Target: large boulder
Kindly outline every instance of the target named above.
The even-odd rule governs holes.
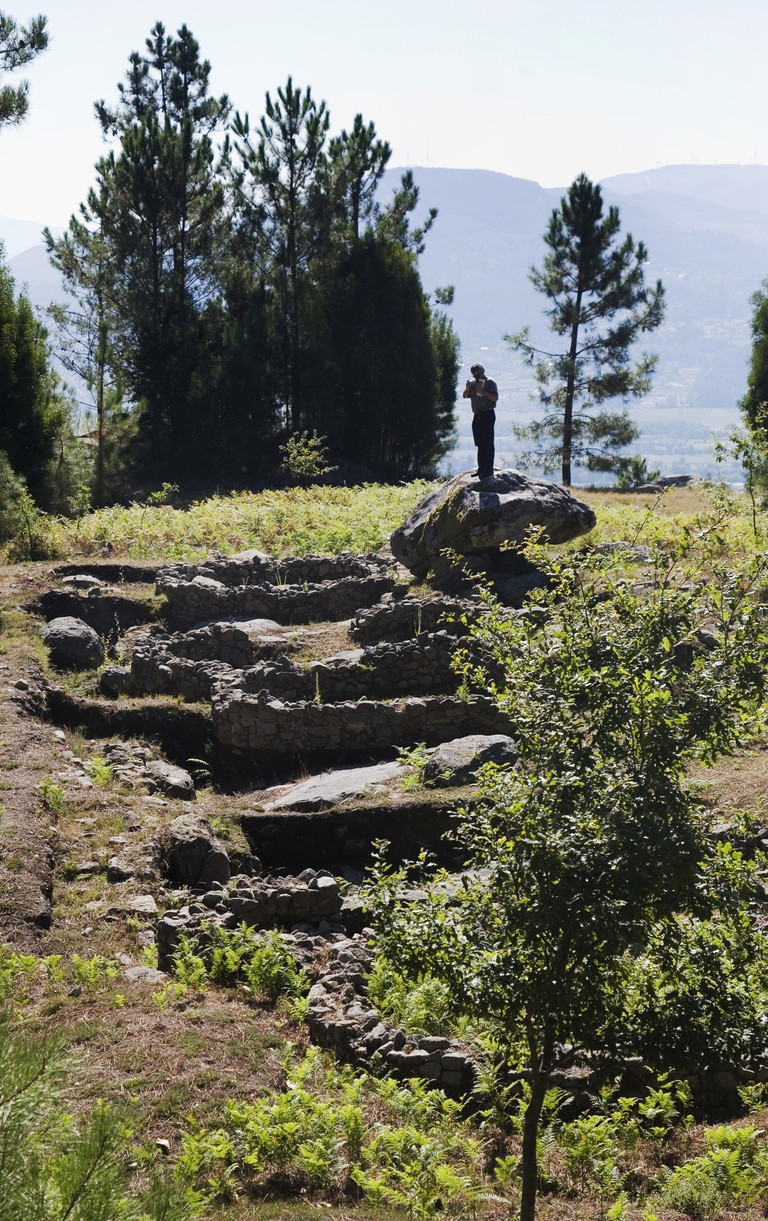
[[[67,614],[53,619],[41,629],[40,634],[48,648],[52,664],[62,669],[96,669],[104,660],[104,644],[96,631],[81,619]]]
[[[516,470],[497,470],[492,477],[481,480],[467,473],[459,475],[428,495],[393,534],[390,543],[393,555],[419,579],[423,579],[439,559],[441,551],[449,549],[459,554],[488,557],[506,544],[523,542],[530,527],[542,527],[546,541],[557,545],[589,532],[596,522],[594,511],[561,486],[544,480],[531,478]]]

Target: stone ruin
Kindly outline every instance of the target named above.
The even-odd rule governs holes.
[[[67,588],[44,593],[35,609],[49,619],[44,635],[66,634],[69,621],[82,622],[99,642],[92,665],[111,652],[131,654],[123,663],[103,666],[98,676],[98,697],[78,703],[100,707],[100,716],[156,709],[159,724],[168,699],[179,700],[205,717],[217,765],[240,774],[290,775],[298,760],[348,766],[294,786],[262,812],[251,811],[242,825],[255,854],[232,863],[210,826],[191,811],[166,826],[148,853],[167,880],[192,900],[157,915],[156,934],[160,968],[168,971],[181,932],[205,938],[207,926],[278,929],[312,977],[307,1021],[314,1040],[355,1062],[374,1056],[396,1074],[418,1076],[456,1092],[471,1086],[472,1057],[453,1040],[408,1036],[389,1028],[365,998],[365,974],[371,958],[370,936],[353,893],[374,840],[385,836],[399,856],[416,855],[424,843],[440,852],[450,804],[438,795],[401,811],[391,801],[386,782],[406,776],[411,769],[395,760],[396,747],[424,743],[433,749],[450,740],[471,738],[479,768],[487,735],[503,736],[509,725],[485,696],[460,699],[451,663],[457,648],[469,646],[467,620],[481,611],[472,598],[408,597],[403,571],[391,557],[348,555],[279,560],[253,553],[235,557],[212,556],[202,564],[174,564],[157,568],[154,587],[161,605],[130,598],[131,568],[120,573],[122,592],[84,572],[67,579]],[[179,768],[152,758],[153,749],[111,744],[103,749],[120,780],[186,801],[195,798]],[[294,657],[319,624],[335,625],[354,647],[303,663]],[[106,871],[109,883],[124,884],[132,868],[118,844]],[[64,693],[48,690],[49,709],[61,710]],[[359,810],[353,798],[363,794],[372,808]]]
[[[67,588],[50,590],[33,608],[47,620],[63,666],[98,664],[102,654],[130,653],[127,664],[109,664],[99,672],[99,698],[73,700],[51,684],[46,693],[50,716],[106,727],[140,723],[149,736],[174,744],[166,725],[186,709],[194,720],[182,718],[178,762],[189,757],[193,731],[207,734],[217,764],[250,779],[257,773],[288,777],[306,760],[337,769],[289,786],[285,793],[241,818],[250,853],[228,854],[207,822],[190,811],[166,824],[145,850],[139,872],[117,836],[106,879],[117,887],[162,873],[174,890],[175,906],[157,913],[152,896],[133,898],[131,908],[154,920],[160,970],[168,971],[182,933],[205,940],[208,928],[276,930],[311,976],[307,1020],[312,1039],[353,1063],[375,1062],[398,1076],[416,1076],[459,1096],[471,1088],[475,1077],[471,1054],[454,1039],[407,1035],[384,1021],[365,994],[374,938],[355,893],[374,840],[389,839],[395,859],[411,859],[425,846],[459,874],[464,862],[448,853],[444,839],[458,786],[471,785],[485,759],[514,767],[516,752],[508,724],[484,695],[460,699],[451,662],[458,649],[470,647],[466,623],[484,611],[472,594],[471,580],[481,572],[515,615],[539,574],[517,571],[502,543],[519,540],[527,525],[544,525],[542,502],[554,505],[549,537],[574,537],[592,527],[591,511],[552,486],[501,471],[480,486],[465,475],[439,489],[393,537],[393,552],[415,576],[453,582],[458,595],[408,596],[404,569],[389,555],[315,557],[280,560],[254,552],[150,569],[114,564],[58,571]],[[121,780],[189,803],[195,796],[190,775],[154,757],[155,746],[112,744],[104,749]],[[408,764],[395,761],[396,747],[426,743],[429,797],[402,807],[389,786],[409,774]],[[356,646],[303,664],[295,658],[320,623],[337,624]],[[161,604],[126,596],[127,589],[154,579]],[[67,619],[76,619],[78,639],[66,652]],[[758,1066],[756,1079],[768,1080],[768,1064]],[[455,786],[442,799],[440,785]],[[471,786],[461,799],[471,804]]]
[[[213,766],[252,783],[254,777],[287,777],[309,762],[337,770],[291,786],[281,797],[241,819],[252,852],[231,861],[210,826],[191,811],[165,825],[147,852],[184,902],[158,915],[156,933],[160,968],[169,969],[181,932],[205,938],[207,926],[279,930],[312,977],[307,1021],[313,1038],[353,1062],[373,1057],[397,1074],[418,1076],[458,1093],[471,1086],[472,1057],[454,1041],[390,1030],[364,995],[371,936],[354,893],[374,841],[386,837],[398,859],[408,859],[426,845],[457,870],[462,862],[443,843],[457,794],[438,785],[470,785],[485,758],[512,764],[516,756],[507,721],[485,694],[460,694],[452,663],[458,649],[472,649],[467,623],[483,609],[466,582],[457,596],[409,597],[407,571],[389,554],[279,559],[248,551],[237,556],[213,555],[202,564],[176,563],[154,569],[156,599],[126,596],[133,582],[146,584],[153,571],[114,564],[58,571],[68,587],[48,591],[33,608],[48,621],[45,635],[67,638],[67,620],[80,620],[100,643],[91,653],[109,656],[93,698],[72,697],[50,684],[46,693],[50,715],[108,731],[140,723],[145,736],[173,746],[172,723],[182,726],[175,762],[190,755],[191,732],[208,734]],[[188,801],[195,796],[181,776],[164,774],[149,750],[111,746],[112,757],[123,778]],[[397,749],[418,743],[433,757],[434,790],[403,807],[391,788],[413,769],[396,760]],[[303,663],[319,625],[330,626],[354,646]],[[411,537],[404,559],[411,572],[432,570],[440,557],[428,559],[423,529],[417,545]],[[556,526],[559,539],[589,529],[589,510],[573,501],[570,523]],[[122,847],[118,845],[107,876],[120,885],[132,875]],[[509,595],[511,615],[532,583],[528,575]],[[464,476],[445,486],[462,494],[453,505],[475,495]],[[473,554],[487,564],[504,531]],[[510,473],[501,472],[498,490],[509,493]],[[467,550],[454,530],[448,546]],[[565,494],[556,499],[559,514],[570,499]]]

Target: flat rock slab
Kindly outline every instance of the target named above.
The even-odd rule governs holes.
[[[482,480],[465,473],[454,478],[427,496],[390,538],[392,554],[417,577],[424,578],[443,549],[450,549],[461,555],[494,551],[506,544],[523,542],[530,527],[541,527],[548,542],[558,545],[589,532],[597,522],[593,510],[559,485],[544,480],[531,478],[514,469],[496,471],[492,477]]]
[[[227,618],[210,620],[197,626],[196,630],[202,627],[221,630],[226,629],[237,628],[251,636],[258,636],[266,634],[289,634],[290,629],[269,618],[257,618],[246,616],[234,616]]]
[[[365,796],[370,788],[406,776],[412,769],[398,762],[386,762],[381,764],[358,768],[350,768],[315,776],[297,785],[286,794],[265,808],[270,811],[290,810],[300,812],[330,809],[346,801]]]

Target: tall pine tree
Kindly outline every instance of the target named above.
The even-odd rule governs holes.
[[[209,97],[210,64],[200,59],[199,46],[185,25],[173,39],[158,22],[146,43],[146,55],[132,54],[125,83],[118,86],[120,100],[112,109],[102,101],[95,108],[105,136],[117,144],[96,166],[97,182],[67,236],[76,242],[79,223],[101,236],[115,275],[108,289],[115,331],[111,339],[128,394],[141,408],[149,442],[150,465],[156,478],[197,472],[204,454],[206,370],[201,365],[203,318],[210,301],[218,295],[220,263],[228,235],[221,162],[215,143],[229,115],[229,99]],[[66,253],[64,243],[53,248],[61,263]]]
[[[265,114],[261,119],[255,139],[251,136],[249,116],[235,115],[234,130],[239,169],[235,177],[244,225],[254,234],[254,253],[264,269],[274,302],[273,329],[279,355],[275,384],[288,428],[295,432],[307,426],[312,363],[310,353],[315,335],[310,325],[311,263],[323,253],[328,241],[333,204],[329,189],[325,147],[330,118],[325,102],[316,103],[310,89],[295,88],[290,76],[284,88],[278,88],[275,100],[267,92]]]
[[[531,268],[530,281],[552,304],[546,311],[551,329],[565,340],[565,348],[552,353],[530,344],[528,328],[506,339],[534,368],[545,416],[518,434],[534,440],[534,455],[547,471],[560,464],[564,486],[570,486],[573,463],[583,464],[590,470],[619,470],[622,460],[617,453],[639,435],[626,411],[612,413],[595,409],[608,399],[634,397],[648,393],[657,357],[644,354],[635,366],[629,363],[629,348],[636,338],[659,327],[664,315],[664,291],[660,281],[651,289],[645,283],[646,248],[629,234],[619,242],[620,219],[617,207],[611,207],[604,217],[601,190],[583,174],[576,179],[551,216],[544,240],[548,250],[541,270]]]

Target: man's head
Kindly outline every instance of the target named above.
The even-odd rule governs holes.
[[[477,363],[472,365],[470,370],[473,376],[476,378],[484,376],[485,371],[483,364]]]

